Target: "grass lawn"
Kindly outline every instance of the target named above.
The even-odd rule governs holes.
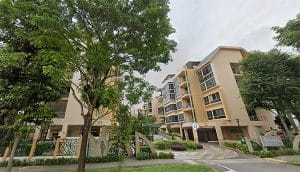
[[[288,161],[289,164],[298,165],[300,166],[300,160],[291,160],[293,161]]]
[[[213,172],[215,171],[211,168],[207,166],[203,165],[194,165],[184,164],[180,164],[178,165],[159,165],[140,167],[127,167],[122,168],[122,172]],[[86,172],[119,172],[117,168],[109,168],[107,169],[87,169]]]

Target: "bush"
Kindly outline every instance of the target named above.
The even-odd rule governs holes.
[[[151,153],[151,150],[149,146],[141,146],[141,152],[146,152]]]
[[[168,153],[160,152],[158,156],[159,159],[174,159],[174,154],[170,152]]]
[[[158,154],[156,153],[150,153],[150,159],[158,159]]]
[[[53,142],[47,141],[45,142],[39,142],[37,145],[35,153],[36,156],[48,155],[51,154],[52,150],[53,152],[54,146],[55,146]]]
[[[28,140],[22,140],[18,146],[16,150],[15,155],[16,157],[23,156],[27,156],[29,155],[32,143],[32,141]]]
[[[159,142],[155,142],[154,145],[157,149],[163,150],[168,149],[168,143],[165,141],[157,141]]]
[[[162,150],[171,149],[171,145],[180,145],[184,146],[188,149],[194,150],[198,149],[198,145],[195,143],[191,141],[187,141],[171,140],[166,140],[162,141],[159,141],[154,143],[154,146],[158,149]]]
[[[150,159],[150,153],[146,152],[140,152],[142,153],[137,153],[136,155],[136,159],[139,160],[145,160]]]
[[[171,145],[171,150],[180,151],[186,151],[187,148],[185,146],[179,145]]]
[[[225,142],[225,146],[228,147],[229,147],[240,150],[241,151],[244,153],[250,153],[246,144],[236,143],[229,143]]]
[[[61,165],[76,164],[78,163],[78,159],[76,158],[59,158],[57,159],[36,159],[32,161],[22,160],[13,160],[13,166],[30,166],[35,165],[39,166],[50,165]],[[114,162],[118,161],[118,157],[116,156],[107,156],[103,157],[87,157],[86,160],[87,163],[97,163],[110,162]],[[0,165],[1,166],[3,167],[7,165],[7,161],[1,164]]]
[[[197,147],[197,149],[203,149],[203,145],[198,144]]]

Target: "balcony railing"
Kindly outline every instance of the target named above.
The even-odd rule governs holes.
[[[263,116],[249,116],[250,121],[265,121],[265,117]]]

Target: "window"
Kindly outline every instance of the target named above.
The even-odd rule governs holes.
[[[176,115],[171,115],[173,116],[168,116],[167,119],[167,123],[170,122],[178,122],[178,116]]]
[[[239,89],[241,86],[241,80],[236,79],[236,82]]]
[[[166,113],[173,110],[177,110],[176,105],[177,104],[171,104],[165,107],[165,111]]]
[[[204,101],[205,105],[209,105],[208,104],[217,102],[221,101],[220,94],[219,96],[219,92],[215,92],[217,93],[214,93],[208,96],[204,97]]]
[[[164,113],[164,108],[163,107],[159,107],[158,109],[158,113],[159,115],[163,115]]]
[[[225,118],[225,113],[223,109],[224,108],[220,108],[220,109],[213,110],[214,119]]]
[[[179,114],[178,117],[179,121],[184,121],[184,115],[183,114]]]
[[[213,116],[212,111],[207,111],[207,115],[209,120],[213,119]]]
[[[182,109],[182,102],[180,101],[181,102],[177,102],[177,109]]]
[[[57,116],[55,117],[58,118],[64,118],[65,116],[66,109],[68,101],[66,100],[60,100],[57,102],[52,102],[48,103],[48,106],[52,108],[55,112]]]
[[[242,73],[241,70],[240,65],[237,63],[230,63],[231,68],[234,74],[241,74]]]
[[[198,73],[201,85],[200,83],[200,86],[202,91],[204,91],[215,86],[216,85],[216,81],[215,81],[213,72],[212,71],[211,65],[210,64],[207,66]]]
[[[247,110],[247,111],[250,121],[259,121],[259,120],[255,111],[256,110]]]
[[[204,104],[207,105],[209,104],[209,99],[207,95],[205,98],[204,96]]]
[[[209,120],[214,119],[226,118],[226,116],[223,108],[218,108],[220,109],[216,109],[211,111],[207,111],[207,115]]]

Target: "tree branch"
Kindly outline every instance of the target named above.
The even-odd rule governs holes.
[[[80,104],[81,109],[81,113],[80,113],[83,118],[84,116],[84,106],[80,99],[78,98],[74,89],[71,84],[71,87],[70,87],[72,91],[72,93],[77,102]]]

